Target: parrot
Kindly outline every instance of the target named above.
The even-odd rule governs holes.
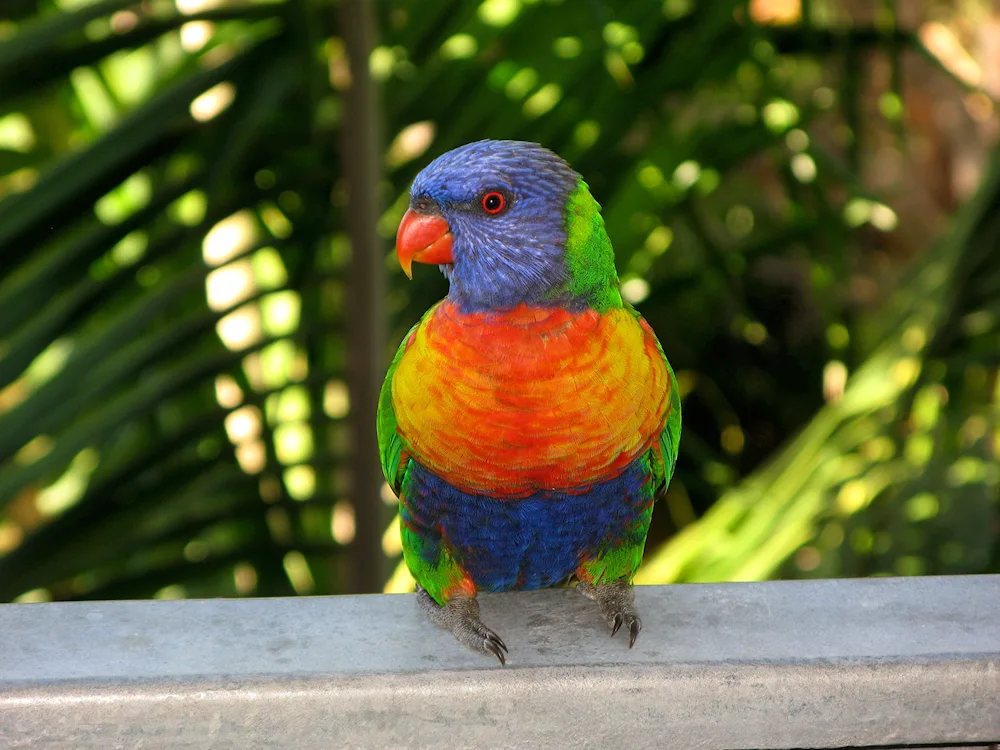
[[[655,500],[664,494],[673,474],[680,440],[681,406],[676,377],[652,328],[621,295],[613,250],[598,204],[584,179],[562,157],[534,142],[483,139],[451,150],[431,161],[414,179],[396,238],[396,255],[404,273],[412,279],[412,263],[438,265],[449,283],[448,295],[429,309],[403,339],[387,371],[378,401],[377,430],[382,473],[398,499],[403,559],[414,579],[420,607],[434,624],[451,632],[461,644],[505,663],[509,647],[481,618],[477,593],[536,589],[573,583],[584,596],[595,601],[613,636],[624,626],[632,649],[641,628],[632,581],[641,560]]]

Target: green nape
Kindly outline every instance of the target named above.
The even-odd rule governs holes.
[[[590,193],[588,185],[581,178],[576,188],[570,195],[567,203],[566,220],[567,243],[566,250],[566,262],[570,277],[567,289],[573,297],[585,299],[592,308],[599,312],[622,306],[622,299],[619,291],[614,252],[600,212],[600,206]]]

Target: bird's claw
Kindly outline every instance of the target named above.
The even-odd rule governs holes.
[[[483,654],[495,656],[504,667],[506,661],[505,654],[509,652],[506,644],[496,633],[482,623],[479,616],[479,606],[475,597],[455,596],[448,600],[444,606],[437,604],[425,589],[418,587],[417,594],[419,603],[432,622],[442,628],[451,632],[462,643],[468,647]]]
[[[598,603],[602,614],[610,625],[612,638],[621,629],[623,625],[627,625],[629,634],[629,649],[633,647],[641,628],[641,621],[635,608],[633,587],[625,579],[608,584],[593,584],[582,582],[577,586],[584,595]]]
[[[496,635],[493,631],[487,629],[488,633],[484,641],[484,649],[498,658],[503,667],[505,664],[505,655],[507,648],[500,637]]]
[[[624,621],[622,613],[616,612],[613,617],[612,622],[612,629],[611,633],[612,637],[617,633]]]
[[[630,624],[629,629],[630,636],[629,639],[629,648],[631,649],[633,646],[641,629],[641,622],[639,618],[635,617]]]

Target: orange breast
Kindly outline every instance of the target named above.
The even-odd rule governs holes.
[[[463,314],[449,302],[442,302],[414,333],[394,375],[391,391],[398,428],[414,458],[463,491],[513,497],[524,496],[541,489],[572,490],[612,478],[649,447],[663,427],[669,401],[669,376],[650,329],[623,308],[600,314],[590,311],[575,314],[564,310],[522,307],[509,312]]]

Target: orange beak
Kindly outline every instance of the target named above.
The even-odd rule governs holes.
[[[412,262],[432,264],[448,264],[454,262],[452,251],[453,239],[448,222],[438,216],[418,213],[408,208],[402,219],[397,232],[396,243],[397,257],[404,273],[412,280]]]

